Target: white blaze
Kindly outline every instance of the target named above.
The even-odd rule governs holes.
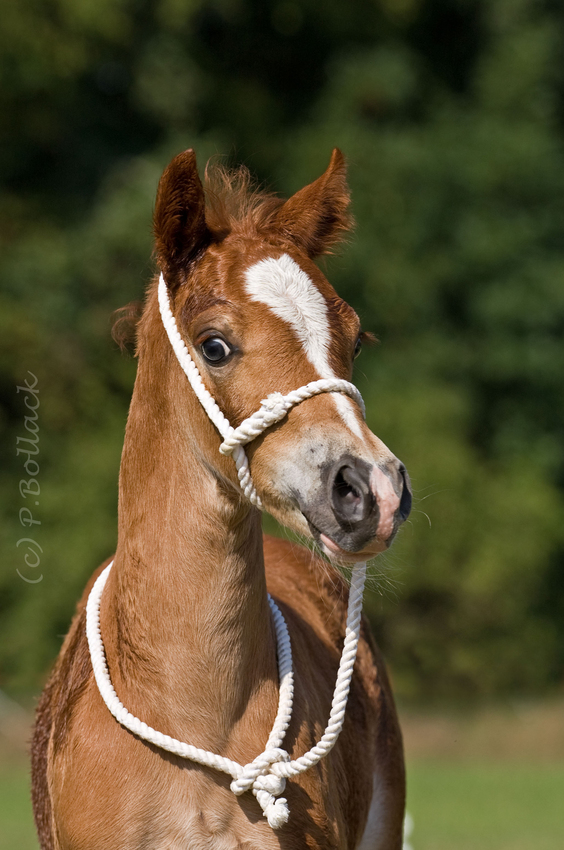
[[[328,355],[331,340],[327,304],[325,299],[309,277],[288,254],[284,254],[277,259],[271,258],[260,261],[249,268],[246,272],[246,289],[252,300],[266,304],[274,314],[290,325],[304,348],[307,357],[318,373],[320,378],[332,378],[336,377],[329,364]],[[357,436],[362,437],[362,432],[351,400],[341,393],[331,393],[342,419]]]

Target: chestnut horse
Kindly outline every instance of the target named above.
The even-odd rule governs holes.
[[[180,367],[161,320],[155,278],[137,328],[139,366],[128,419],[120,471],[118,545],[100,604],[100,628],[113,687],[128,711],[161,732],[246,765],[264,750],[278,709],[277,643],[267,593],[275,599],[287,623],[294,660],[296,696],[283,747],[294,760],[317,743],[327,723],[345,629],[348,588],[332,563],[364,562],[387,548],[410,509],[409,483],[403,465],[367,427],[358,403],[342,392],[324,392],[292,408],[284,420],[267,428],[246,446],[252,479],[263,508],[289,529],[317,543],[330,562],[291,542],[262,535],[260,513],[241,491],[233,459],[218,452],[220,438]],[[313,848],[359,850],[401,850],[405,784],[401,735],[383,662],[363,621],[344,725],[333,750],[315,766],[288,781],[285,793],[291,816],[280,829],[271,828],[252,793],[232,794],[229,775],[162,750],[123,727],[110,713],[95,682],[85,629],[86,600],[101,567],[89,582],[40,703],[32,747],[33,805],[42,850],[253,850]],[[203,188],[192,150],[177,155],[161,177],[154,216],[157,259],[179,333],[206,386],[229,422],[239,424],[252,414],[269,393],[286,393],[320,378],[349,380],[363,336],[357,315],[335,292],[312,259],[330,250],[350,224],[344,157],[335,149],[326,173],[286,201],[250,189],[244,173],[211,168]]]

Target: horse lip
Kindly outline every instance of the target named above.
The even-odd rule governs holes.
[[[332,560],[338,560],[339,562],[350,563],[357,563],[367,560],[366,554],[358,553],[353,553],[343,549],[334,541],[322,532],[319,537],[319,541],[323,552]]]
[[[368,560],[388,548],[389,543],[378,540],[374,541],[380,546],[376,551],[367,552],[363,550],[355,552],[344,549],[330,537],[315,526],[308,517],[304,514],[312,535],[319,545],[322,551],[330,560],[345,564],[353,564]]]

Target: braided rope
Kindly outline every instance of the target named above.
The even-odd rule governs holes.
[[[98,577],[88,598],[86,613],[86,630],[95,679],[104,702],[117,721],[142,739],[176,755],[229,774],[233,779],[230,788],[237,796],[251,790],[257,799],[270,826],[275,830],[287,822],[289,814],[286,798],[280,797],[284,790],[287,778],[298,775],[319,762],[334,746],[342,729],[359,640],[363,590],[366,576],[366,563],[355,564],[352,576],[345,636],[328,724],[319,742],[301,757],[292,761],[289,755],[281,746],[292,715],[294,685],[291,646],[287,625],[279,608],[269,594],[268,599],[275,626],[280,684],[277,715],[264,751],[248,764],[244,765],[162,734],[131,714],[121,702],[111,682],[100,629],[99,610],[102,593],[113,562]],[[166,285],[162,273],[159,280],[158,297],[163,323],[176,356],[202,406],[223,438],[219,451],[234,458],[241,487],[246,497],[260,509],[262,505],[251,478],[248,460],[243,447],[272,425],[282,420],[293,406],[310,397],[325,392],[345,392],[358,403],[364,415],[364,404],[358,389],[350,382],[336,378],[314,381],[286,395],[274,393],[261,402],[261,408],[234,429],[230,424],[205,386],[198,370],[179,332],[170,308]]]

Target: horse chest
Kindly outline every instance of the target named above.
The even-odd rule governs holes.
[[[152,835],[143,846],[150,850],[210,850],[278,850],[285,846],[268,826],[260,821],[253,823],[242,817],[240,812],[225,799],[219,799],[219,795],[212,792],[205,801],[200,799],[195,807],[178,807],[174,810],[165,808],[153,821]]]
[[[221,774],[160,753],[127,732],[99,704],[97,712],[90,706],[88,719],[90,736],[83,734],[82,727],[87,721],[82,704],[78,709],[72,731],[63,748],[57,753],[53,767],[52,792],[59,815],[57,832],[60,850],[116,850],[207,850],[343,850],[346,846],[339,828],[327,817],[322,790],[312,772],[305,775],[297,782],[290,782],[286,790],[291,812],[290,824],[278,831],[271,830],[251,792],[235,797],[229,788],[229,778]],[[84,764],[90,765],[88,772],[81,769]],[[91,824],[98,824],[92,833]]]

